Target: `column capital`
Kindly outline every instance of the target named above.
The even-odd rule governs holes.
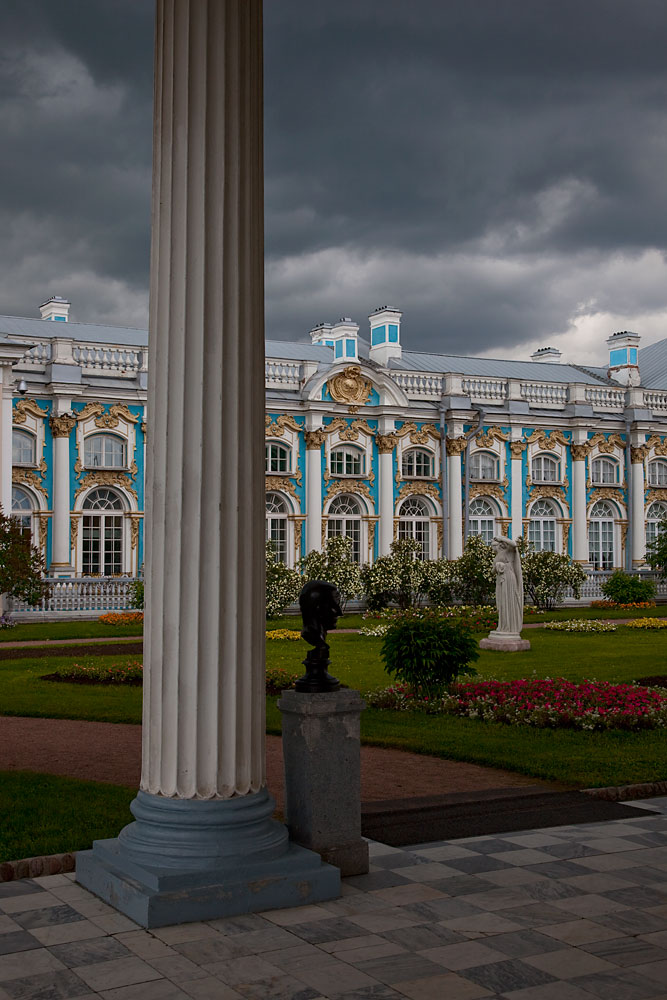
[[[385,435],[377,433],[375,439],[379,454],[387,454],[392,452],[398,443],[398,435],[391,433]]]
[[[467,440],[465,436],[455,438],[447,438],[446,443],[446,447],[447,455],[451,457],[454,456],[460,456],[465,450],[467,446]]]
[[[305,446],[307,450],[318,450],[324,442],[326,437],[326,432],[321,428],[310,431],[305,431],[304,434]]]
[[[590,446],[588,443],[576,444],[571,444],[571,453],[573,462],[584,461],[590,452]]]
[[[76,418],[67,414],[63,414],[59,416],[53,415],[49,418],[49,422],[52,434],[56,438],[68,437],[76,424]]]
[[[511,458],[514,460],[520,460],[526,448],[526,442],[523,440],[515,440],[510,442],[510,446]]]
[[[649,449],[647,445],[631,446],[631,464],[643,464],[648,455]]]

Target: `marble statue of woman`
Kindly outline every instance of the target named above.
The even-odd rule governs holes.
[[[498,615],[498,624],[496,629],[485,639],[479,643],[482,648],[504,651],[517,651],[531,648],[528,640],[522,640],[520,634],[522,629],[524,600],[523,595],[523,581],[520,555],[516,543],[511,539],[504,537],[494,537],[492,545],[495,554],[494,569],[496,576],[496,604]]]

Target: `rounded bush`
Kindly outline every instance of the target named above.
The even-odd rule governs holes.
[[[406,617],[393,622],[387,630],[382,644],[381,655],[387,673],[430,697],[439,695],[451,681],[461,674],[475,674],[475,669],[469,665],[480,657],[477,642],[468,626],[459,622],[449,621],[433,614],[426,614],[418,618]]]

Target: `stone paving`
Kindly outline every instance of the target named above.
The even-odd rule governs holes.
[[[145,931],[78,886],[68,874],[0,884],[0,1000],[93,1000],[330,1000],[473,1000],[495,996],[523,1000],[667,1000],[667,801],[666,797],[637,804],[637,818],[416,845],[402,850],[371,842],[371,873],[345,880],[342,898],[330,903]]]

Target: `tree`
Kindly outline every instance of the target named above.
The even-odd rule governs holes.
[[[480,605],[486,605],[492,602],[492,596],[495,591],[495,572],[493,567],[495,556],[490,544],[486,543],[480,535],[473,535],[468,538],[463,555],[454,561],[453,573],[454,577],[454,588],[457,595],[465,604]]]
[[[522,557],[522,563],[524,590],[531,603],[541,610],[550,610],[562,601],[566,588],[572,588],[575,597],[579,598],[582,584],[586,581],[586,574],[579,564],[573,562],[569,556],[546,550],[536,551],[526,551],[525,543],[519,547]]]
[[[326,541],[323,551],[311,550],[299,563],[302,576],[302,584],[311,580],[323,580],[332,584],[338,589],[341,601],[341,608],[344,612],[348,601],[362,592],[360,565],[352,559],[352,539],[342,536],[333,536]]]
[[[365,565],[361,571],[361,582],[370,610],[378,610],[393,602],[403,609],[417,606],[426,595],[428,587],[427,562],[416,557],[423,551],[420,543],[412,539],[401,539],[391,544],[390,555],[380,557],[372,564]]]
[[[667,579],[667,519],[660,522],[656,536],[647,547],[646,556],[647,560],[651,567],[659,572],[661,579]]]
[[[7,516],[0,512],[0,592],[24,601],[32,605],[39,603],[49,593],[49,588],[43,577],[43,562],[39,550],[31,545],[29,536],[23,532],[21,521],[15,517]]]
[[[286,607],[297,600],[303,582],[298,572],[289,568],[282,562],[276,559],[274,548],[271,542],[267,542],[266,549],[266,618],[279,616]]]

